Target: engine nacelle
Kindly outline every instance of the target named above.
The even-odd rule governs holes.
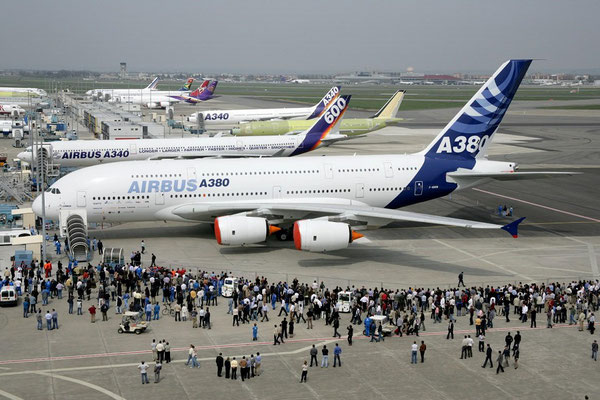
[[[264,242],[269,235],[281,229],[270,225],[265,218],[256,217],[234,216],[224,216],[215,219],[215,236],[218,244],[225,245],[243,245]]]
[[[171,104],[171,103],[167,101],[168,102],[160,102],[160,107],[162,108],[166,108],[170,106]]]
[[[156,109],[161,108],[160,103],[150,102],[146,104],[147,108],[152,109]]]
[[[299,250],[303,250],[313,252],[321,252],[337,250],[347,248],[350,243],[364,235],[353,231],[349,225],[345,223],[325,221],[326,220],[301,220],[295,222],[293,232],[295,247]]]

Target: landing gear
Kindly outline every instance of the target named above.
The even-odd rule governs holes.
[[[292,231],[291,229],[282,229],[276,233],[277,238],[281,241],[289,241],[293,240],[293,236]]]

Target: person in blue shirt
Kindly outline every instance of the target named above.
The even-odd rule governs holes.
[[[48,304],[48,300],[49,290],[46,288],[45,287],[42,291],[42,305],[46,305]]]
[[[145,307],[146,317],[146,321],[151,321],[152,313],[152,305],[149,303],[147,303]]]
[[[334,348],[334,363],[333,367],[335,368],[337,363],[341,368],[341,360],[340,356],[342,352],[342,350],[340,346],[339,346],[337,342]]]
[[[23,316],[24,318],[28,318],[29,308],[29,301],[27,297],[28,296],[25,296],[23,302]]]
[[[273,293],[271,298],[271,302],[272,308],[274,311],[276,307],[277,295],[274,293]]]
[[[257,341],[258,332],[258,328],[256,323],[255,322],[252,328],[252,339],[253,341]]]
[[[158,302],[157,301],[154,307],[154,320],[158,320],[159,319],[160,311],[160,306]]]

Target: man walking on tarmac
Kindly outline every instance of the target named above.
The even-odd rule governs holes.
[[[463,287],[465,287],[465,284],[463,278],[464,280],[464,272],[461,272],[458,276],[458,287],[460,287],[461,283]]]

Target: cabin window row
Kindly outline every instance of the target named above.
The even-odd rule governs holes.
[[[286,194],[308,194],[329,193],[349,193],[351,189],[324,189],[320,190],[298,190],[286,191]]]
[[[267,192],[251,192],[241,193],[237,192],[235,193],[215,193],[193,194],[176,194],[168,196],[171,198],[186,198],[207,197],[226,197],[245,196],[250,196],[267,195]]]
[[[151,197],[147,195],[143,195],[141,196],[113,196],[99,197],[101,196],[96,197],[92,197],[92,200],[133,200],[148,199]]]

